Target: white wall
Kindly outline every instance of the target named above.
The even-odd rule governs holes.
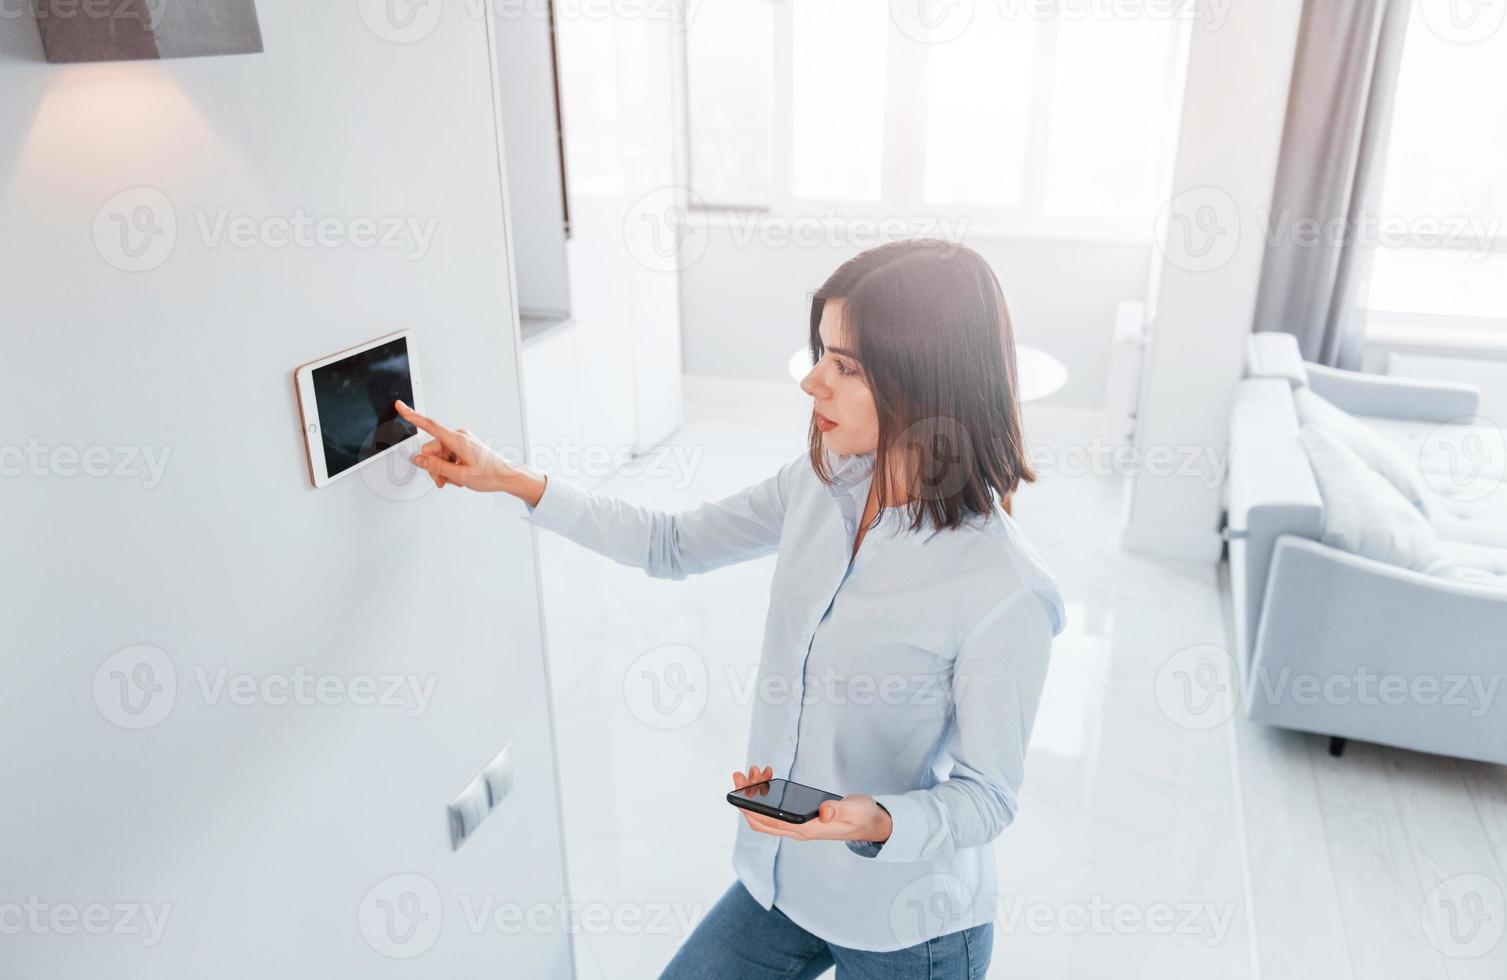
[[[859,245],[843,247],[825,241],[812,247],[768,244],[740,218],[734,223],[713,218],[706,222],[705,242],[686,250],[687,265],[680,279],[686,373],[782,381],[790,353],[807,342],[810,294],[844,261],[864,249]],[[964,237],[964,243],[980,252],[999,276],[1012,315],[1018,342],[1042,348],[1065,362],[1069,372],[1066,387],[1040,404],[1095,409],[1103,408],[1117,303],[1126,300],[1144,300],[1150,244],[987,237],[977,234]]]
[[[1151,316],[1151,338],[1135,441],[1148,454],[1170,450],[1176,455],[1212,450],[1222,457],[1227,446],[1231,390],[1242,374],[1246,336],[1250,334],[1265,240],[1261,215],[1269,210],[1280,147],[1302,0],[1269,0],[1263,3],[1234,3],[1219,30],[1193,29],[1172,195],[1163,215]],[[1122,543],[1132,550],[1215,561],[1220,553],[1219,518],[1222,489],[1214,474],[1148,465],[1138,471],[1132,486]]]
[[[456,3],[423,39],[393,44],[362,24],[381,5],[259,0],[265,55],[160,63],[49,67],[30,19],[0,18],[0,343],[0,447],[146,447],[171,454],[158,486],[128,476],[70,476],[66,453],[52,456],[40,475],[0,477],[7,557],[0,575],[5,641],[0,777],[0,915],[34,899],[46,907],[138,903],[169,912],[162,942],[150,949],[135,935],[58,934],[69,914],[0,938],[0,974],[21,977],[568,977],[567,936],[470,928],[465,911],[500,902],[557,904],[565,887],[531,536],[511,503],[448,491],[399,501],[356,474],[317,492],[309,486],[290,371],[298,364],[401,326],[415,330],[431,409],[497,441],[517,443],[523,430],[485,24]],[[392,249],[208,246],[195,225],[195,208],[257,215],[400,216],[436,222],[431,247],[420,261]],[[415,718],[397,706],[208,703],[197,677],[229,674],[405,675],[436,680],[432,703]],[[436,943],[413,962],[378,955],[357,923],[367,891],[397,873],[417,873],[435,883],[441,904],[416,907],[443,928]],[[178,219],[177,247],[158,269],[132,274],[113,267],[109,214],[98,250],[90,232],[102,203],[135,186],[163,191]],[[141,643],[166,651],[178,682],[170,713],[157,726],[133,732],[111,722],[122,708],[95,697],[96,672],[114,652]],[[517,762],[517,788],[461,851],[450,851],[444,806],[479,767],[509,741]]]

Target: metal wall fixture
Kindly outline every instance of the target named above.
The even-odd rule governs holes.
[[[264,49],[254,0],[29,0],[40,28],[45,56],[50,63],[67,63],[159,59],[259,53]]]

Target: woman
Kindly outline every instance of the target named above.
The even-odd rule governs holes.
[[[812,298],[809,334],[814,366],[801,387],[814,400],[809,452],[733,498],[674,515],[636,508],[512,467],[463,430],[453,431],[400,406],[405,417],[434,437],[416,459],[438,485],[511,493],[529,505],[531,522],[652,575],[676,578],[777,551],[750,741],[750,767],[731,776],[737,789],[779,776],[844,796],[801,825],[742,811],[734,859],[737,880],[687,939],[662,976],[670,978],[805,978],[836,965],[840,975],[870,978],[977,978],[989,965],[997,890],[991,842],[1014,818],[1026,749],[1054,638],[1065,622],[1057,583],[1001,505],[1031,473],[1021,435],[1012,329],[998,281],[975,251],[925,239],[884,245],[845,262]]]

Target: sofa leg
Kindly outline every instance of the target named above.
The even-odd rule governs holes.
[[[1328,753],[1331,757],[1338,758],[1343,755],[1347,742],[1345,738],[1337,736],[1331,736],[1329,740],[1328,749]]]

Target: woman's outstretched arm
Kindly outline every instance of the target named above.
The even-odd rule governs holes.
[[[676,579],[773,552],[778,546],[785,510],[786,492],[800,459],[784,466],[777,474],[728,498],[681,513],[667,513],[603,497],[515,466],[463,429],[452,430],[398,403],[403,417],[433,437],[414,460],[441,487],[452,484],[483,492],[504,492],[519,498],[530,508],[529,522],[560,534],[621,563],[645,569],[651,576]]]

